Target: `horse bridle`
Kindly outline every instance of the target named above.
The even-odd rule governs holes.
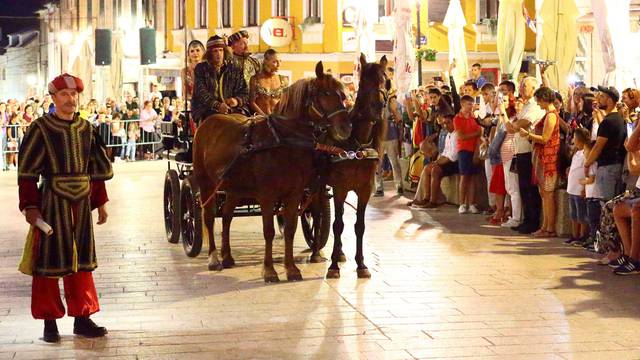
[[[384,101],[383,99],[382,109],[384,110],[388,105],[388,95],[386,90],[382,88],[378,87],[379,88],[375,88],[369,89],[369,90],[357,95],[367,96],[373,93],[377,93],[382,94]],[[371,116],[370,118],[371,118],[370,122],[374,125],[380,120],[382,120],[382,118],[375,117]],[[372,109],[369,105],[369,112]]]
[[[341,103],[334,112],[330,112],[326,111],[322,105],[316,101],[316,97],[320,94],[315,90],[313,96],[310,96],[307,105],[312,113],[321,118],[322,121],[319,123],[314,123],[314,128],[315,128],[325,133],[328,128],[333,127],[330,120],[334,117],[339,115],[343,113],[349,113],[345,106]],[[335,90],[335,95],[339,98],[343,98],[339,90]],[[329,91],[324,91],[321,95],[330,96],[333,94]]]

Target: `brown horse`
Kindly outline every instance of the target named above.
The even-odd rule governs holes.
[[[229,231],[235,207],[247,199],[254,199],[261,207],[265,245],[263,274],[265,282],[279,281],[272,259],[272,242],[275,234],[273,221],[276,204],[283,204],[285,252],[284,263],[288,280],[301,280],[302,276],[294,263],[293,242],[298,220],[297,213],[304,191],[312,176],[315,139],[316,133],[329,131],[335,139],[346,139],[352,130],[344,104],[345,95],[342,84],[325,72],[320,61],[316,67],[316,78],[297,81],[286,90],[272,116],[239,124],[238,119],[231,116],[215,115],[208,118],[199,127],[194,139],[193,166],[193,177],[199,186],[203,203],[203,231],[209,238],[209,270],[217,270],[234,265],[229,242]],[[215,196],[215,190],[226,191],[226,197],[222,212],[223,229],[222,234],[221,263],[218,258],[213,233],[215,207],[205,204]]]
[[[357,274],[359,278],[367,278],[371,276],[364,262],[363,251],[363,236],[365,229],[365,213],[372,191],[373,178],[380,160],[381,144],[386,133],[387,121],[383,117],[383,113],[387,100],[386,94],[390,87],[390,82],[386,80],[385,71],[388,61],[384,55],[378,64],[374,63],[367,63],[365,57],[361,54],[360,61],[361,65],[358,95],[351,116],[353,127],[350,139],[338,142],[334,145],[347,150],[355,151],[374,148],[377,152],[377,157],[361,159],[355,159],[332,162],[327,178],[327,182],[333,189],[335,216],[333,227],[334,245],[331,258],[332,262],[327,273],[327,278],[338,278],[340,274],[339,262],[342,255],[343,257],[341,235],[344,228],[343,217],[345,200],[349,191],[354,191],[358,198],[355,230],[357,241],[357,247],[355,259],[357,263]],[[318,249],[313,249],[312,262],[318,261],[320,257]]]

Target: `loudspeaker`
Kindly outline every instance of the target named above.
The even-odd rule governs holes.
[[[95,29],[95,65],[100,66],[111,65],[112,59],[112,31],[109,29]]]
[[[155,28],[139,28],[140,42],[140,53],[141,65],[145,65],[152,64],[156,63],[156,49]]]
[[[530,64],[530,60],[523,60],[521,64],[520,73],[529,73]]]

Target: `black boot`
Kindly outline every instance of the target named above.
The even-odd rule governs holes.
[[[100,327],[95,324],[89,317],[76,317],[74,323],[74,334],[79,335],[90,338],[101,337],[108,333],[106,327]]]
[[[44,327],[43,340],[46,342],[51,343],[55,343],[60,341],[60,337],[57,326],[56,321],[57,320],[44,320]]]

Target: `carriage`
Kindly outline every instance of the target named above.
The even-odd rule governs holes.
[[[171,243],[177,243],[181,240],[186,255],[190,257],[196,257],[200,254],[203,242],[201,229],[202,225],[200,195],[199,187],[190,177],[192,173],[192,164],[189,154],[190,139],[177,139],[174,130],[163,128],[163,137],[179,140],[187,149],[177,152],[166,149],[163,153],[163,158],[167,160],[167,170],[165,174],[163,197],[164,221],[167,241]],[[304,238],[310,249],[321,249],[326,245],[330,231],[330,195],[324,185],[317,189],[306,188],[304,194],[304,199],[298,212]],[[234,217],[261,216],[261,209],[254,199],[243,199],[240,205],[235,208]],[[220,218],[225,200],[225,191],[218,191],[213,205],[215,216]],[[281,235],[283,231],[283,217],[279,215],[282,205],[276,204],[276,219]]]

